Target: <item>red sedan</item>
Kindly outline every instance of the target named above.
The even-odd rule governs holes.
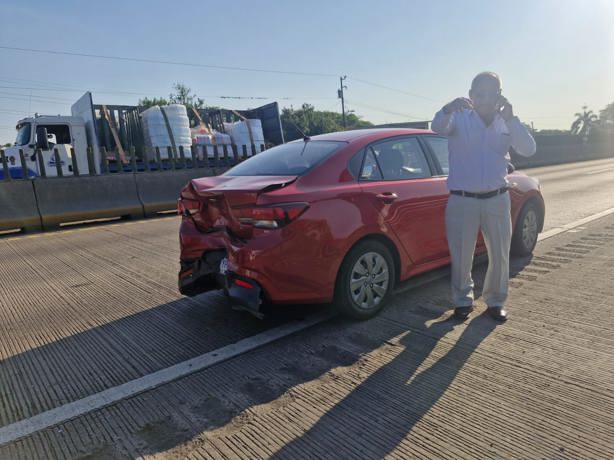
[[[181,216],[179,290],[187,296],[210,290],[223,288],[235,304],[258,314],[264,301],[275,304],[333,302],[343,313],[356,318],[369,318],[381,310],[396,284],[416,275],[450,263],[445,231],[444,213],[448,197],[446,182],[448,163],[447,139],[425,130],[403,129],[370,129],[334,133],[307,138],[272,148],[237,165],[222,175],[192,180],[182,191],[177,207]],[[517,172],[509,175],[513,225],[512,253],[531,254],[543,225],[544,205],[537,180]],[[486,251],[480,237],[477,252]]]

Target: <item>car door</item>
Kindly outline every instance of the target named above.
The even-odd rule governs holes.
[[[447,245],[445,237],[445,223],[444,218],[447,195],[445,180],[433,176],[433,166],[427,158],[417,136],[394,137],[367,146],[359,179],[362,190],[371,204],[376,207],[388,229],[397,236],[415,266],[431,262],[447,255]]]
[[[46,131],[48,144],[49,148],[41,151],[46,171],[47,176],[57,176],[58,166],[64,176],[68,175],[72,175],[72,170],[71,149],[73,145],[70,128],[68,124],[46,124],[37,126],[37,132],[41,132]],[[55,151],[57,150],[59,158],[59,164],[56,164],[56,160]]]

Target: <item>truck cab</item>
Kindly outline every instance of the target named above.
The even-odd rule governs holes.
[[[54,152],[57,148],[62,175],[69,176],[74,174],[72,157],[73,153],[77,156],[77,160],[81,174],[88,174],[87,151],[88,146],[84,122],[80,117],[36,115],[35,117],[30,117],[19,120],[16,126],[17,134],[14,146],[5,149],[6,156],[15,158],[18,165],[20,157],[19,150],[23,150],[27,167],[42,176],[41,162],[44,166],[46,177],[58,176],[58,169]],[[41,155],[41,159],[37,158],[37,149]]]

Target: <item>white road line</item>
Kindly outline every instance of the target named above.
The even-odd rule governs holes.
[[[210,367],[221,362],[235,357],[262,346],[320,323],[334,316],[333,311],[327,311],[304,320],[283,325],[241,340],[235,343],[204,354],[153,373],[56,408],[0,428],[0,445],[11,442],[34,433],[120,401]]]
[[[608,168],[604,168],[597,170],[591,171],[583,173],[583,175],[588,175],[599,174],[604,172],[608,172],[614,170],[614,167],[606,167]]]
[[[589,216],[575,221],[564,225],[563,226],[554,228],[540,234],[538,238],[538,242],[543,240],[565,232],[569,230],[580,226],[600,218],[614,213],[614,208],[610,208],[603,211]]]
[[[327,311],[304,320],[287,324],[241,340],[235,343],[210,352],[112,388],[103,391],[0,428],[0,445],[8,443],[91,412],[113,404],[202,370],[270,343],[320,323],[336,315],[333,311]],[[610,214],[614,213],[614,207],[604,211],[550,230],[539,235],[539,241],[549,238]],[[449,273],[444,269],[440,269],[408,285],[400,287],[396,294],[445,277]]]
[[[158,216],[150,218],[142,218],[130,221],[123,221],[116,219],[105,220],[98,222],[92,222],[92,225],[81,227],[72,227],[72,225],[81,225],[79,224],[71,223],[68,225],[62,226],[59,230],[43,231],[32,234],[24,234],[16,233],[13,237],[10,233],[6,233],[7,237],[1,239],[4,240],[10,241],[44,237],[61,236],[68,235],[72,233],[102,230],[119,226],[126,226],[146,224],[166,221],[177,218],[176,214],[174,216]],[[102,225],[94,225],[99,222]]]

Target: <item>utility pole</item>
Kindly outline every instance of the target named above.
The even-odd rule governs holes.
[[[341,100],[342,106],[342,121],[344,129],[346,128],[346,118],[344,102],[344,89],[347,89],[347,86],[344,85],[343,82],[347,77],[348,76],[342,76],[344,77],[340,77],[340,88],[338,91],[338,96]]]

